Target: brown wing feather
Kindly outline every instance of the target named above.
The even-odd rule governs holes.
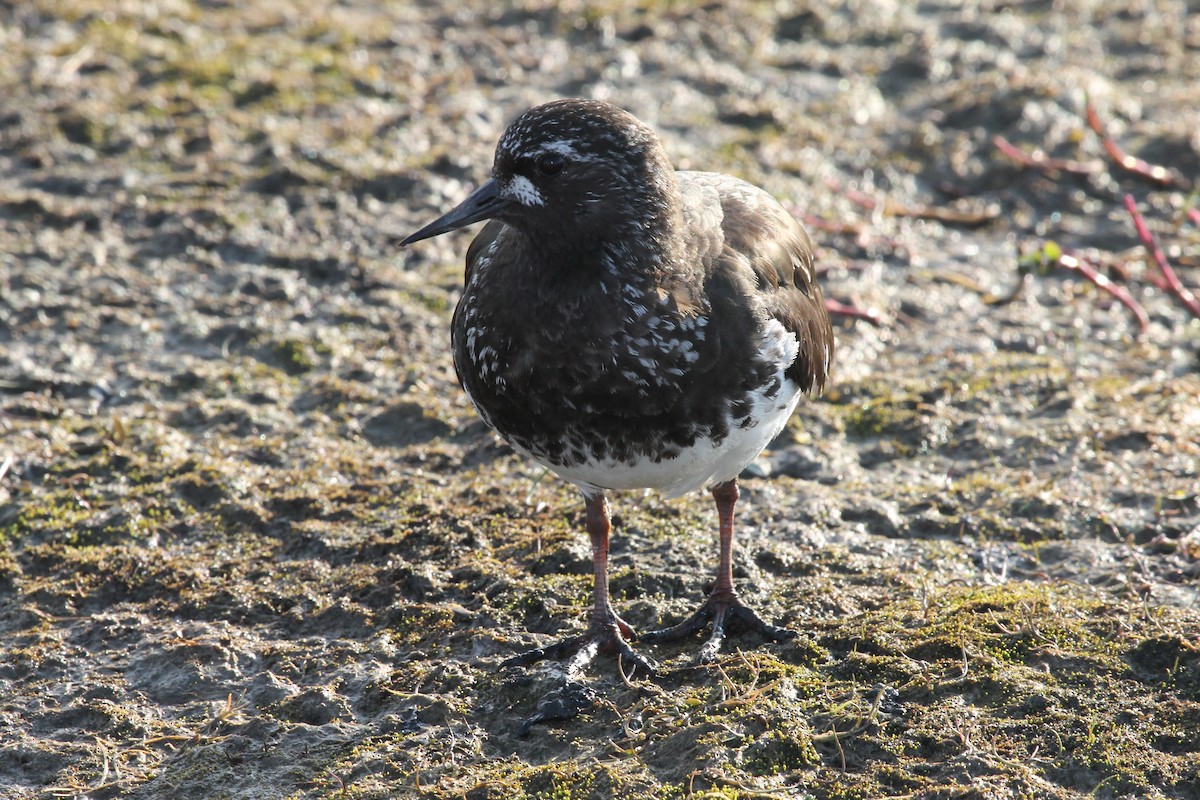
[[[722,192],[723,226],[726,250],[742,254],[751,269],[767,313],[782,323],[786,329],[797,336],[799,347],[796,358],[785,373],[806,392],[820,391],[826,383],[834,349],[834,338],[822,292],[816,281],[811,240],[801,225],[766,193],[739,182],[736,190]]]

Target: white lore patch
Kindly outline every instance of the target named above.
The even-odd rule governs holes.
[[[623,490],[649,488],[659,490],[666,498],[675,497],[734,478],[779,434],[794,411],[800,396],[800,387],[783,374],[797,356],[799,340],[775,319],[767,323],[757,357],[775,364],[780,388],[774,396],[768,397],[764,389],[752,395],[749,416],[754,423],[744,428],[739,426],[742,418],[729,417],[729,434],[718,444],[702,438],[673,458],[657,461],[646,459],[631,465],[609,459],[567,467],[545,465],[561,478],[575,484],[585,491],[601,489]],[[516,446],[521,453],[533,457],[528,452]]]
[[[515,175],[506,182],[503,187],[504,196],[511,198],[525,206],[545,206],[545,198],[533,183],[527,177],[520,175]]]

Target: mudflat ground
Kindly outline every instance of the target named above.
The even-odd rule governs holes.
[[[1186,2],[459,3],[137,2],[35,0],[0,6],[0,796],[7,798],[901,798],[1200,798],[1200,322],[1166,289],[1123,204],[1130,194],[1186,287],[1200,288],[1200,226],[1189,210],[1200,164],[1200,13]],[[879,319],[837,318],[840,349],[832,389],[807,404],[742,483],[738,582],[753,605],[801,635],[782,645],[734,636],[717,666],[691,667],[688,647],[642,646],[667,668],[660,681],[626,681],[602,658],[586,677],[601,699],[577,720],[517,735],[552,673],[499,670],[503,658],[582,624],[592,580],[578,497],[497,442],[455,384],[447,346],[469,232],[398,250],[396,240],[458,201],[486,173],[499,132],[524,107],[569,94],[614,100],[657,127],[677,165],[741,174],[790,204],[815,234],[827,295]],[[716,556],[709,498],[616,497],[613,592],[624,617],[644,630],[681,618],[698,602]],[[1056,259],[1056,245],[1084,258],[1145,310],[1144,330],[1131,310]],[[1005,144],[1059,161],[1023,166],[1000,150]]]

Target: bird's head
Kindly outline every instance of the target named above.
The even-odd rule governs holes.
[[[675,174],[656,134],[634,116],[608,103],[572,98],[549,103],[524,112],[507,129],[497,145],[491,177],[458,206],[401,242],[405,245],[487,219],[498,219],[539,240],[567,237],[586,247],[606,238],[648,229],[671,211],[677,195]]]

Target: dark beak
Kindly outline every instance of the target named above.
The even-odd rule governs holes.
[[[516,201],[501,195],[499,185],[493,178],[484,183],[455,208],[401,241],[401,246],[406,245],[463,227],[481,220],[494,218],[506,209],[514,205]]]

